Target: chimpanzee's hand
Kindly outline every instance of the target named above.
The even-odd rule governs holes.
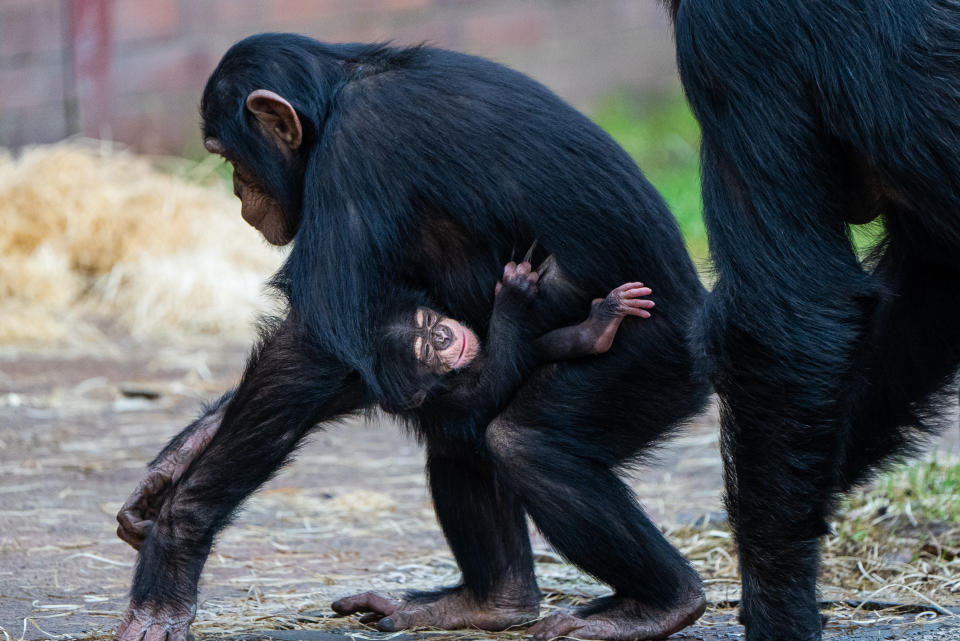
[[[150,468],[124,503],[117,515],[118,526],[116,535],[138,551],[150,527],[154,522],[162,506],[168,497],[173,482],[172,469],[168,466],[159,465]]]
[[[539,274],[533,270],[529,262],[516,263],[512,261],[505,265],[501,281],[497,283],[495,292],[498,298],[506,294],[514,295],[522,300],[531,301],[537,297]]]
[[[223,406],[221,409],[207,414],[193,423],[172,442],[164,450],[150,466],[146,474],[124,503],[117,515],[118,526],[116,535],[138,551],[150,527],[156,519],[162,507],[169,497],[174,484],[186,470],[190,464],[209,444],[220,425]]]
[[[648,310],[655,306],[654,302],[644,298],[653,292],[641,282],[628,282],[614,289],[603,299],[593,299],[590,314],[591,319],[604,322],[608,322],[617,317],[623,318],[626,314],[644,318],[650,318],[651,314]]]
[[[192,641],[193,635],[189,633],[189,628],[195,616],[196,608],[193,604],[183,605],[170,602],[162,605],[145,605],[136,606],[131,603],[115,634],[115,641]]]
[[[644,286],[642,282],[628,282],[614,289],[603,299],[595,299],[592,303],[590,315],[584,323],[593,339],[593,353],[600,354],[607,352],[612,345],[615,336],[623,319],[627,315],[637,316],[643,318],[650,318],[651,314],[648,310],[655,306],[655,302],[644,298],[652,293],[651,289]]]

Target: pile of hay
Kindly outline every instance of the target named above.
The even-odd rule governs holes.
[[[223,333],[240,339],[249,335],[256,312],[266,306],[262,283],[282,261],[282,254],[268,246],[239,216],[239,203],[214,174],[220,161],[213,158],[198,164],[178,162],[174,171],[161,171],[148,159],[106,147],[75,142],[27,149],[16,159],[5,153],[0,159],[0,343],[55,343],[78,338],[106,324],[126,333],[176,335]]]

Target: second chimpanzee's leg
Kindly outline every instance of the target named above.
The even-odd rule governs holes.
[[[827,519],[842,476],[843,445],[850,431],[853,405],[864,381],[856,363],[868,345],[869,331],[882,300],[881,289],[861,268],[846,236],[842,203],[835,198],[829,164],[817,156],[817,143],[793,131],[773,132],[779,121],[765,132],[770,146],[782,145],[782,156],[759,157],[754,150],[729,142],[726,149],[705,133],[702,151],[705,212],[714,259],[720,276],[703,313],[705,347],[713,359],[715,387],[720,399],[728,510],[738,541],[743,592],[741,614],[750,641],[820,640],[822,623],[816,600],[818,538],[827,532]],[[727,141],[747,139],[737,120],[717,130],[728,135]]]
[[[949,213],[935,218],[956,228],[952,234],[942,233],[932,236],[920,229],[920,212],[895,210],[886,216],[887,244],[873,275],[892,293],[878,310],[870,336],[870,349],[863,354],[857,370],[864,373],[865,385],[856,402],[852,427],[846,444],[842,483],[844,489],[868,477],[877,464],[894,452],[909,452],[917,436],[942,426],[941,408],[955,401],[955,388],[950,385],[960,364],[960,277],[953,263],[960,248],[938,247],[947,238],[960,238],[960,222],[954,214],[955,207],[950,207]]]
[[[263,483],[285,462],[295,447],[316,423],[356,409],[364,402],[364,389],[358,378],[318,347],[289,318],[253,355],[242,380],[226,408],[221,425],[210,442],[174,484],[141,545],[129,609],[116,635],[122,641],[180,641],[185,639],[193,617],[200,573],[217,532],[228,523],[240,502]]]
[[[411,594],[401,602],[373,593],[366,593],[341,599],[333,604],[333,609],[342,614],[369,612],[362,620],[368,622],[377,621],[378,629],[390,631],[419,627],[450,629],[477,628],[488,630],[500,630],[536,619],[539,613],[540,594],[534,577],[532,556],[524,512],[517,498],[505,488],[488,459],[475,451],[468,453],[444,451],[434,443],[428,446],[427,468],[431,491],[438,519],[463,575],[462,585],[434,592]]]

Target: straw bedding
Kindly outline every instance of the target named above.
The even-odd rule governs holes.
[[[239,337],[249,334],[254,312],[263,308],[262,284],[281,262],[283,255],[267,246],[239,217],[239,204],[215,173],[221,161],[211,158],[199,164],[167,159],[168,170],[159,170],[157,161],[91,143],[73,142],[27,149],[17,159],[6,153],[0,154],[0,336],[0,343],[43,343],[67,341],[107,326],[138,334],[184,334],[225,333]]]

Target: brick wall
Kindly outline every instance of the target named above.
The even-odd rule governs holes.
[[[673,51],[665,16],[655,0],[0,0],[0,146],[15,147],[30,143],[54,141],[74,133],[117,140],[147,152],[190,153],[199,150],[197,106],[204,81],[224,51],[236,40],[259,31],[295,31],[330,41],[392,41],[399,44],[424,42],[489,57],[532,75],[587,112],[609,91],[625,88],[639,91],[673,89],[676,85]]]

